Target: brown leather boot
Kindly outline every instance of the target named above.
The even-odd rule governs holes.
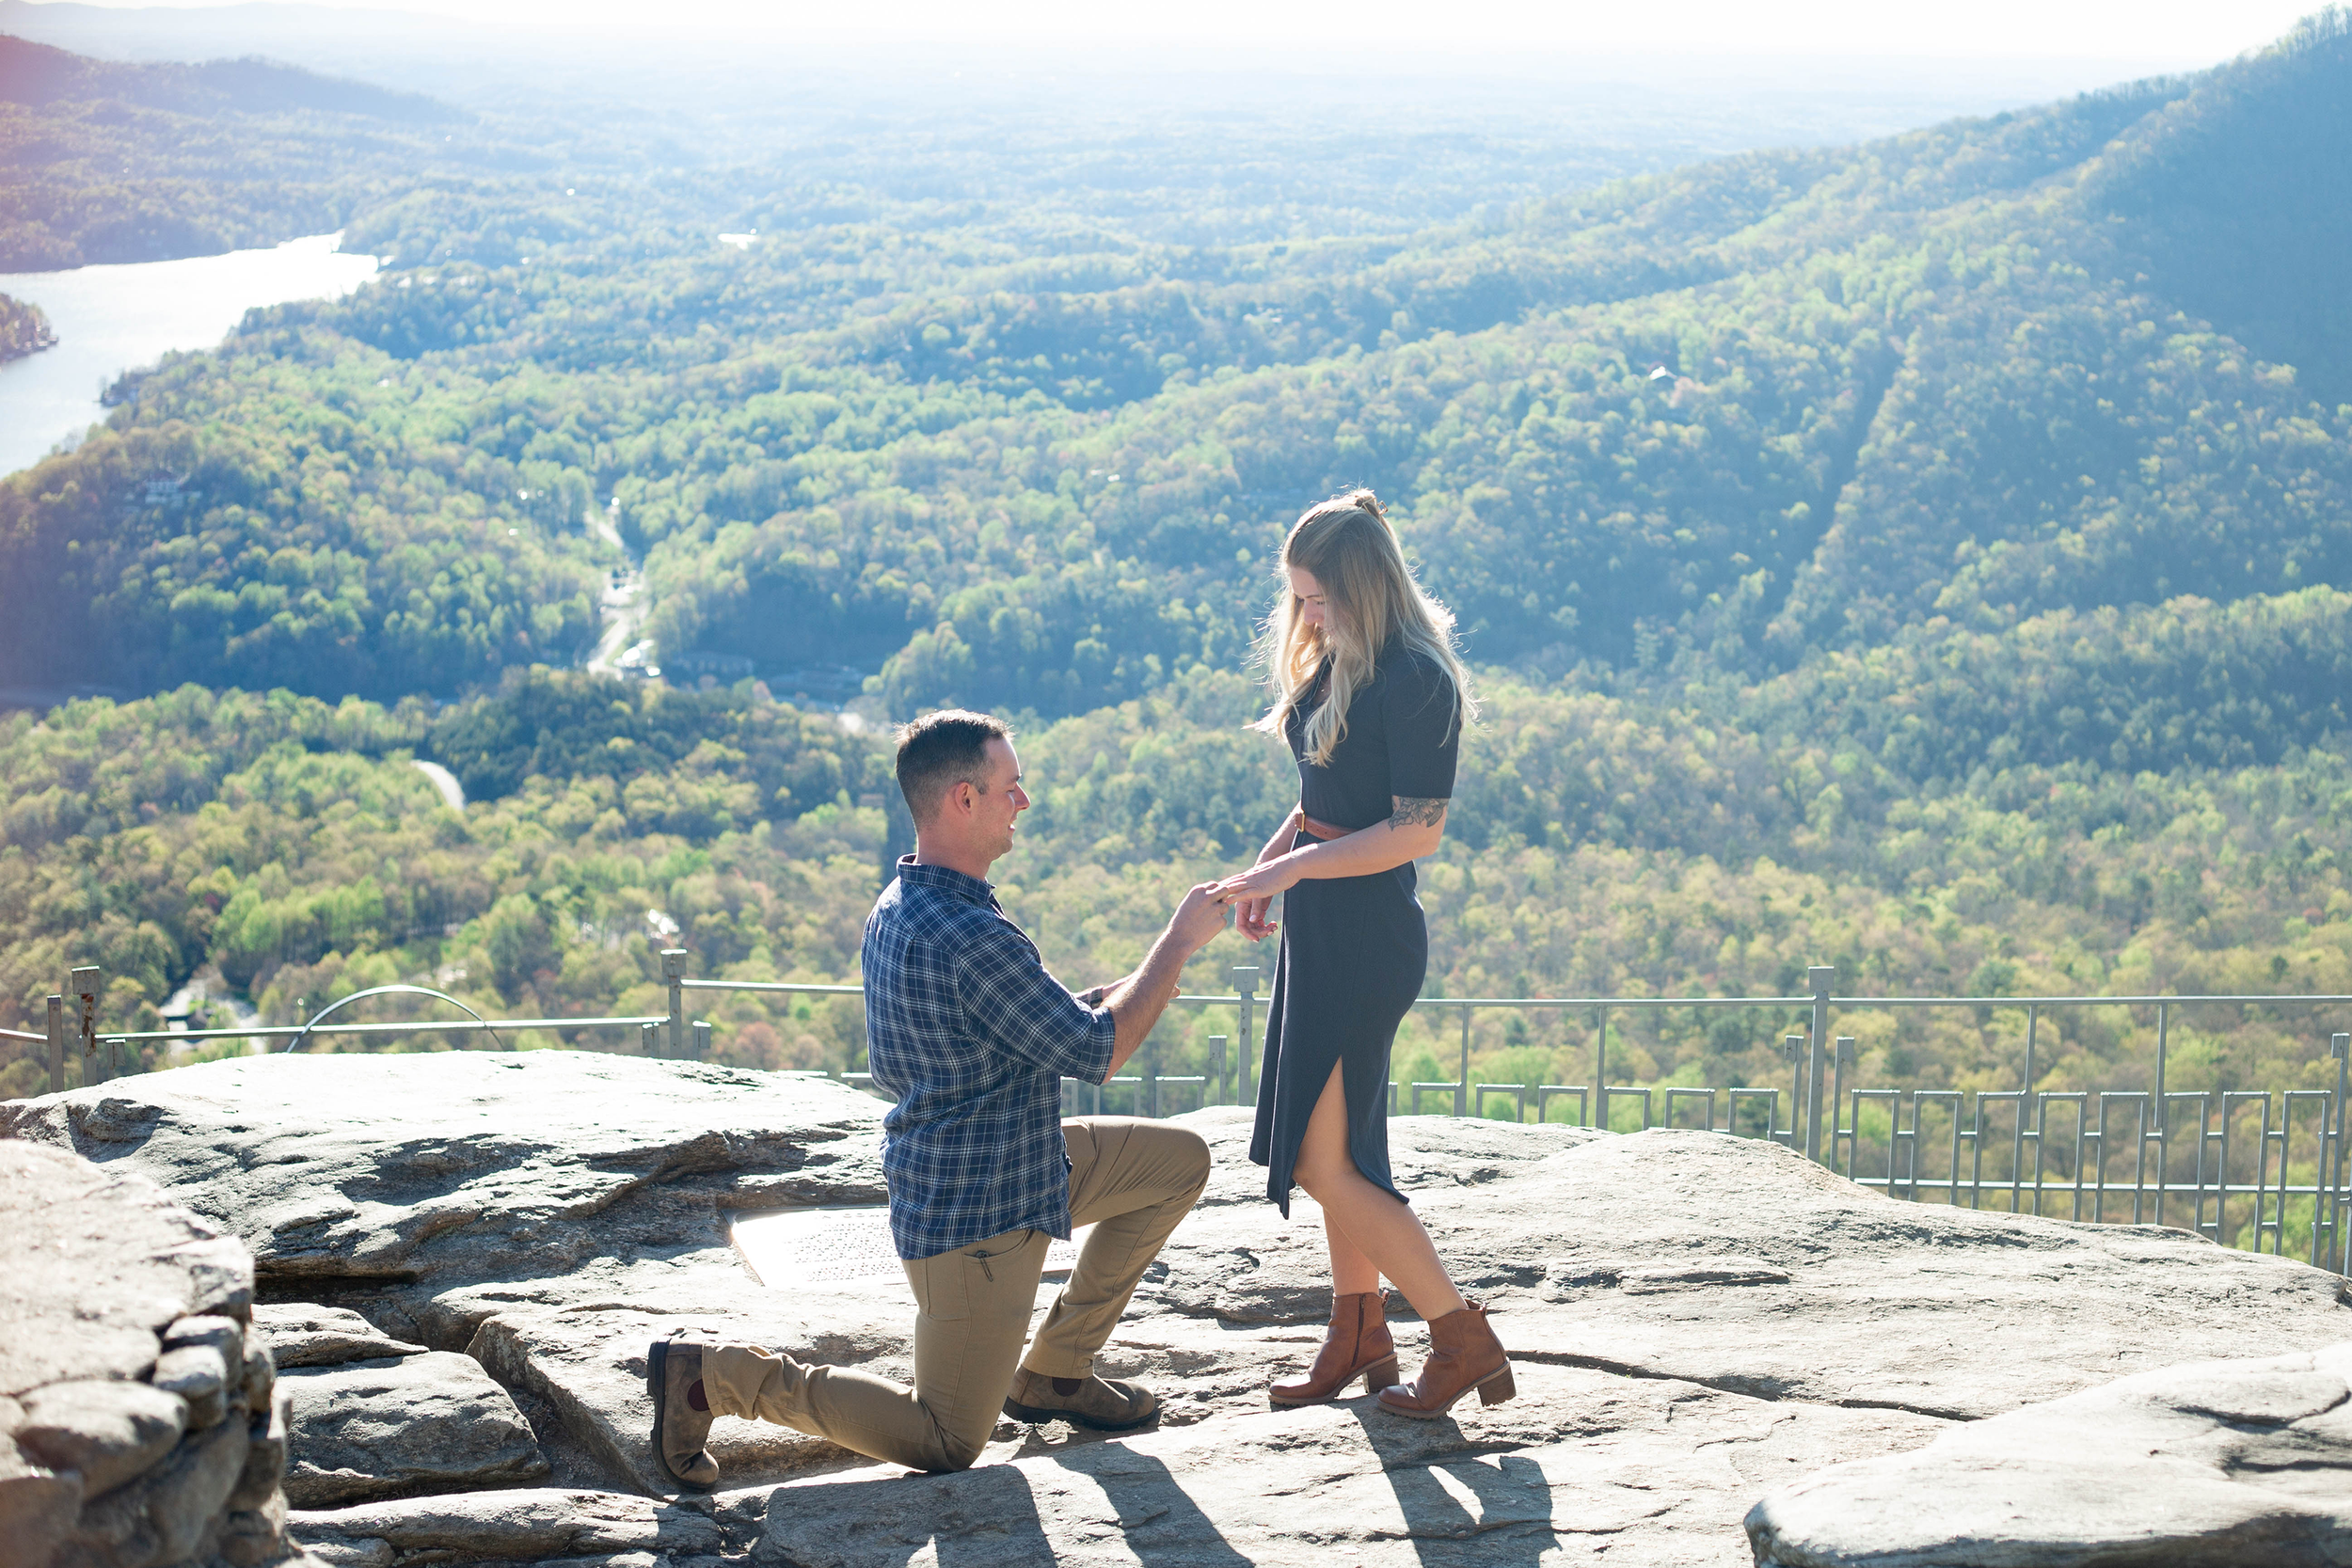
[[[1413,1385],[1408,1387],[1390,1387],[1379,1393],[1379,1408],[1414,1418],[1434,1418],[1444,1415],[1460,1397],[1476,1387],[1483,1404],[1493,1405],[1515,1396],[1515,1381],[1506,1354],[1486,1321],[1485,1307],[1469,1301],[1463,1308],[1428,1323],[1432,1353]]]
[[[1155,1396],[1140,1386],[1091,1376],[1081,1379],[1057,1379],[1023,1368],[1018,1370],[1003,1408],[1008,1417],[1035,1424],[1059,1420],[1099,1431],[1123,1433],[1153,1422],[1159,1414]]]
[[[1304,1379],[1273,1384],[1268,1391],[1272,1405],[1290,1406],[1327,1402],[1338,1396],[1359,1373],[1364,1377],[1366,1391],[1376,1393],[1399,1382],[1399,1370],[1392,1339],[1385,1319],[1385,1292],[1376,1291],[1334,1296],[1331,1318],[1326,1338]]]
[[[658,1465],[683,1490],[710,1491],[719,1479],[720,1469],[706,1447],[713,1418],[701,1377],[702,1345],[674,1337],[652,1344],[647,1355],[647,1386],[654,1411],[650,1444]]]

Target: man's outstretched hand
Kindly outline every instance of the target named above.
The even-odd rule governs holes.
[[[1107,1082],[1141,1045],[1167,1005],[1178,992],[1184,962],[1224,927],[1229,910],[1213,882],[1192,887],[1136,974],[1111,987],[1102,1005],[1110,1010],[1117,1028]]]
[[[1198,951],[1224,928],[1231,911],[1229,905],[1219,895],[1217,882],[1197,884],[1187,893],[1169,923],[1168,930],[1184,947],[1187,953]]]

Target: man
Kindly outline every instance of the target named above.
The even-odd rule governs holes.
[[[1104,1082],[1133,1056],[1177,990],[1183,964],[1225,924],[1212,883],[1192,888],[1137,972],[1080,1000],[1045,972],[1036,947],[997,904],[985,873],[1011,846],[1028,801],[1009,729],[984,714],[945,710],[910,724],[899,735],[896,776],[917,828],[917,846],[868,916],[862,952],[871,1074],[898,1102],[885,1115],[883,1161],[893,1236],[916,1301],[914,1387],[739,1343],[698,1344],[676,1335],[650,1348],[654,1452],[680,1487],[708,1490],[720,1475],[704,1441],[715,1415],[737,1415],[791,1426],[875,1458],[931,1472],[964,1469],[978,1456],[999,1414],[1120,1432],[1152,1422],[1159,1407],[1149,1390],[1094,1376],[1093,1362],[1145,1269],[1205,1186],[1211,1161],[1204,1141],[1188,1130],[1135,1118],[1059,1119],[1061,1076]],[[1023,1356],[1048,1240],[1094,1226],[1070,1278]]]

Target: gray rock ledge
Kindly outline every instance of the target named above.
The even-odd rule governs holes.
[[[2352,1343],[2311,1354],[2179,1365],[1947,1431],[1913,1452],[1836,1465],[1775,1490],[1756,1505],[1745,1523],[1757,1563],[1781,1568],[2090,1568],[2121,1563],[2138,1568],[2332,1568],[2352,1560]]]
[[[310,1304],[262,1304],[253,1308],[253,1325],[267,1344],[278,1370],[338,1365],[352,1361],[422,1354],[428,1347],[384,1336],[356,1311]]]
[[[285,1397],[292,1460],[284,1486],[290,1504],[313,1509],[412,1494],[510,1487],[545,1479],[550,1468],[512,1397],[470,1357],[452,1353],[430,1353],[283,1370],[278,1381]]]
[[[914,1478],[788,1431],[723,1419],[712,1433],[727,1491],[698,1506],[667,1504],[719,1529],[718,1556],[770,1564],[1037,1561],[1188,1564],[1456,1561],[1488,1567],[1605,1550],[1612,1562],[1742,1564],[1750,1554],[1740,1522],[1758,1497],[1824,1465],[1915,1450],[1951,1427],[2232,1348],[2278,1356],[2352,1340],[2344,1280],[2289,1260],[2228,1251],[2189,1233],[1908,1204],[1864,1191],[1773,1145],[1682,1131],[1623,1135],[1427,1117],[1392,1122],[1393,1170],[1470,1291],[1490,1301],[1523,1397],[1421,1429],[1354,1403],[1296,1413],[1268,1409],[1264,1386],[1310,1357],[1328,1305],[1318,1212],[1303,1200],[1286,1224],[1263,1200],[1263,1172],[1247,1163],[1248,1114],[1221,1108],[1179,1118],[1210,1139],[1217,1162],[1209,1191],[1148,1275],[1100,1364],[1163,1393],[1162,1427],[1116,1441],[1004,1423],[974,1473]],[[879,1102],[834,1085],[651,1060],[550,1053],[241,1059],[0,1107],[18,1135],[77,1145],[149,1173],[257,1247],[260,1284],[320,1342],[383,1339],[474,1356],[532,1423],[558,1486],[414,1497],[299,1516],[322,1554],[387,1564],[428,1549],[452,1560],[690,1560],[707,1548],[662,1545],[576,1500],[654,1491],[641,1361],[649,1339],[689,1325],[907,1378],[913,1307],[902,1278],[766,1287],[729,1245],[730,1224],[748,1211],[879,1202]],[[466,1537],[486,1498],[531,1499],[517,1525]],[[1399,1349],[1417,1363],[1425,1333],[1398,1307]]]

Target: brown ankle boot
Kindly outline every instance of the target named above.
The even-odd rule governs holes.
[[[1359,1373],[1364,1376],[1367,1392],[1377,1392],[1397,1383],[1399,1370],[1391,1337],[1385,1320],[1385,1294],[1376,1291],[1334,1296],[1331,1320],[1326,1338],[1306,1376],[1302,1380],[1272,1384],[1269,1389],[1269,1402],[1279,1407],[1332,1401]]]
[[[1126,1432],[1152,1423],[1160,1411],[1152,1392],[1132,1383],[1108,1380],[1093,1374],[1078,1379],[1056,1378],[1024,1368],[1017,1371],[1003,1408],[1009,1417],[1034,1424],[1060,1420],[1103,1432]]]
[[[647,1387],[654,1410],[650,1446],[657,1464],[682,1490],[710,1491],[719,1479],[720,1469],[706,1447],[713,1418],[701,1377],[702,1345],[675,1337],[652,1343],[647,1355]]]
[[[1483,1404],[1492,1405],[1512,1398],[1516,1392],[1513,1373],[1503,1349],[1487,1323],[1484,1306],[1469,1301],[1464,1307],[1428,1323],[1432,1354],[1410,1387],[1389,1387],[1379,1394],[1381,1409],[1415,1418],[1434,1418],[1444,1415],[1460,1397],[1476,1387]]]

